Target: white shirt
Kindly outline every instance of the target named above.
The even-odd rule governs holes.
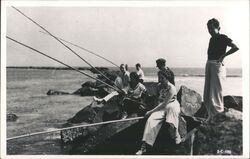
[[[140,67],[138,71],[137,72],[138,77],[139,75],[139,79],[143,79],[144,81],[144,73],[142,69]]]
[[[121,89],[126,88],[124,87],[128,87],[130,79],[130,74],[127,70],[125,73],[126,74],[121,74],[117,77],[115,81],[115,85]]]
[[[133,90],[130,86],[128,90],[129,91],[127,91],[129,96],[137,99],[140,98],[143,92],[146,92],[146,87],[142,84],[140,83],[139,82]]]

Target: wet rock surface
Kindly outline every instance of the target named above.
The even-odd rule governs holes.
[[[230,108],[226,111],[222,113],[217,114],[211,122],[207,124],[203,124],[198,130],[195,138],[194,147],[194,154],[197,155],[242,155],[242,113],[239,111]]]
[[[242,104],[243,98],[240,96],[224,96],[223,98],[225,107],[229,108],[233,108],[234,109],[242,112]]]
[[[6,120],[7,118],[7,122],[13,122],[17,120],[18,118],[18,116],[17,115],[12,113],[8,113],[7,116]]]
[[[50,95],[66,95],[70,94],[70,93],[62,91],[54,90],[50,90],[45,94]]]

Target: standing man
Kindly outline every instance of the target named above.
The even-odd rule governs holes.
[[[166,60],[162,58],[160,58],[156,60],[157,67],[159,68],[159,72],[158,73],[161,71],[165,72],[166,73],[166,77],[169,82],[174,85],[175,85],[174,74],[168,67],[166,69]]]
[[[220,29],[220,25],[218,20],[213,18],[208,21],[207,24],[208,31],[211,36],[207,53],[208,57],[205,70],[205,81],[204,92],[203,96],[204,104],[205,105],[208,112],[208,116],[207,121],[211,120],[215,114],[219,113],[224,111],[224,106],[222,90],[222,81],[225,75],[225,70],[223,62],[224,58],[229,55],[237,51],[238,47],[233,43],[232,44],[232,40],[225,35],[219,33]],[[227,47],[230,47],[230,50],[226,52]]]
[[[137,74],[139,77],[140,84],[141,83],[145,82],[144,81],[144,73],[142,69],[141,70],[141,66],[138,62],[136,65]]]

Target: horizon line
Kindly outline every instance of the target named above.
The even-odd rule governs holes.
[[[6,66],[6,68],[67,68],[69,67],[63,66]],[[190,67],[178,66],[176,67],[168,66],[166,67],[175,68],[205,68],[205,65],[204,67],[200,67],[196,66]],[[95,66],[93,67],[100,68],[115,68],[115,66]],[[73,66],[71,67],[82,68],[90,68],[92,67],[86,66]],[[225,68],[238,69],[242,69],[242,67],[227,67]],[[158,68],[155,66],[144,66],[146,67],[141,67],[144,68]],[[134,67],[130,67],[130,66],[127,68],[136,68]]]

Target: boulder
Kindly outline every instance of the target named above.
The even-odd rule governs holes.
[[[242,96],[233,96],[227,95],[229,96],[225,96],[223,97],[224,101],[224,106],[227,108],[232,108],[242,112]]]
[[[181,112],[185,115],[190,116],[194,116],[195,113],[200,109],[202,104],[202,100],[201,95],[196,92],[195,91],[190,89],[185,86],[181,86],[179,92],[177,94],[177,100],[179,101],[181,108]]]
[[[89,86],[85,86],[80,88],[74,92],[73,93],[73,94],[83,96],[94,96],[98,94],[99,90],[95,88]]]
[[[75,114],[75,116],[67,120],[68,122],[73,123],[78,123],[87,122],[92,123],[97,114],[97,113],[91,106],[91,104],[87,106]]]
[[[17,115],[12,113],[8,113],[7,115],[7,119],[6,117],[7,121],[12,122],[16,121],[18,119]]]
[[[89,105],[85,107],[74,115],[74,116],[66,121],[69,122],[64,124],[63,127],[67,127],[74,126],[74,124],[86,124],[97,123],[106,121],[111,120],[115,120],[119,119],[121,114],[121,110],[117,102],[118,97],[114,97],[106,103],[97,105],[97,103],[93,102]],[[87,137],[91,136],[99,130],[102,126],[101,124],[100,126],[82,127],[65,130],[61,131],[61,141],[64,143],[79,141],[84,139]]]
[[[203,124],[199,127],[195,137],[194,146],[194,154],[197,155],[242,155],[242,145],[243,147],[242,138],[242,112],[231,108],[226,111],[222,113],[218,113],[213,119],[212,121],[206,124]]]
[[[194,115],[195,117],[206,118],[207,118],[208,115],[207,110],[204,104],[204,102],[202,102],[201,107]]]
[[[70,94],[70,93],[62,91],[53,90],[49,90],[47,93],[47,95],[66,95]]]
[[[97,87],[95,82],[90,81],[86,81],[88,82],[83,83],[81,88],[80,88],[71,94],[73,94],[83,96],[94,96],[103,97],[107,95],[108,93],[108,92],[105,87],[100,86],[99,88],[99,86]]]

